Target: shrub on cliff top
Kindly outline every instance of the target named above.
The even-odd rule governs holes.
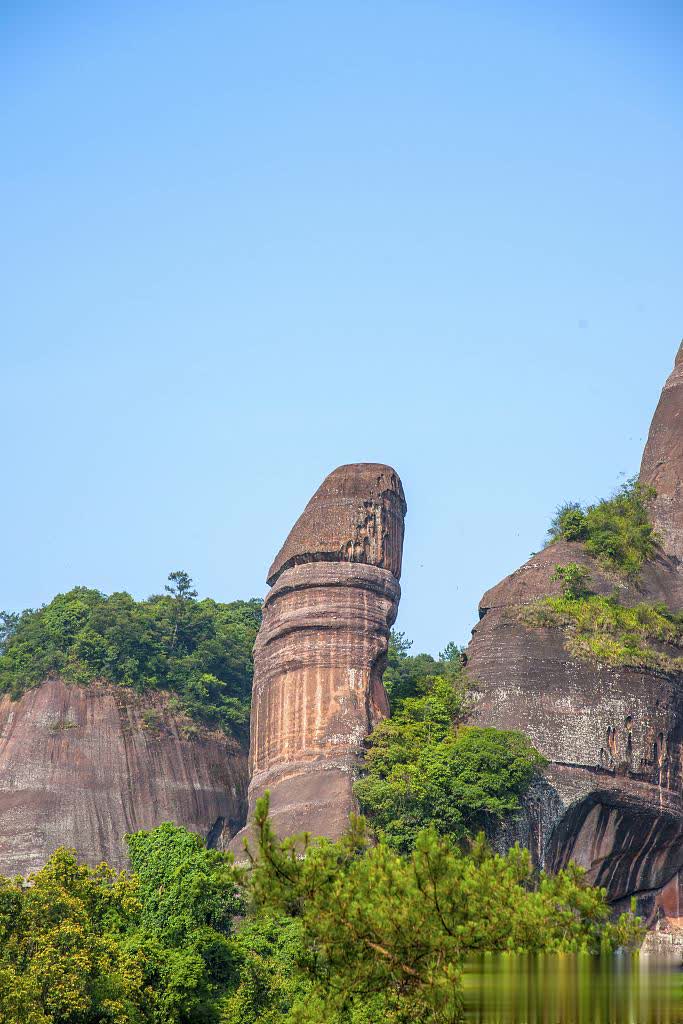
[[[58,596],[40,609],[24,611],[20,616],[1,616],[3,630],[0,651],[0,692],[8,692],[16,697],[52,674],[83,684],[99,679],[135,688],[139,692],[164,688],[176,694],[180,708],[193,717],[241,735],[247,733],[252,675],[251,651],[260,622],[261,608],[259,600],[219,603],[209,599],[199,601],[186,572],[171,573],[165,594],[138,601],[124,592],[107,595],[81,586]]]
[[[555,570],[550,577],[551,581],[562,582],[563,597],[576,600],[589,594],[588,586],[591,576],[589,570],[577,563],[569,563],[565,565],[556,565]]]
[[[549,544],[560,539],[583,542],[587,551],[609,568],[634,576],[639,572],[645,562],[655,554],[657,538],[649,518],[649,506],[655,495],[654,489],[644,486],[634,479],[627,482],[610,498],[585,507],[575,503],[569,503],[559,507],[548,531]]]

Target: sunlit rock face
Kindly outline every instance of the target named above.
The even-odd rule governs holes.
[[[262,624],[254,649],[254,679],[251,718],[249,816],[257,798],[269,789],[273,825],[280,836],[304,831],[336,838],[347,826],[349,813],[356,809],[352,786],[366,736],[389,709],[382,681],[390,628],[395,620],[399,600],[405,502],[401,482],[393,469],[375,463],[342,466],[326,478],[293,528],[268,573],[271,589],[264,602]],[[241,850],[241,836],[233,845]]]
[[[640,473],[641,481],[654,487],[657,493],[653,513],[654,523],[662,539],[662,546],[668,553],[683,563],[683,342],[677,354],[674,368],[665,385],[653,419],[643,457]]]
[[[167,693],[138,694],[125,687],[94,683],[84,688],[51,678],[13,702],[7,694],[0,699],[0,874],[23,874],[41,867],[58,846],[74,847],[85,862],[95,865],[104,859],[117,868],[127,864],[125,833],[172,821],[202,835],[212,846],[223,846],[246,819],[247,752],[221,732],[205,729],[169,706]]]
[[[468,669],[481,688],[472,722],[525,732],[550,762],[542,778],[530,791],[521,814],[506,825],[499,842],[519,840],[532,849],[539,862],[554,871],[573,859],[589,870],[590,880],[607,887],[610,899],[620,907],[634,895],[651,924],[662,914],[670,920],[679,919],[679,872],[683,866],[683,821],[681,763],[683,752],[683,678],[681,673],[598,664],[573,657],[566,649],[564,632],[558,627],[530,628],[518,621],[521,607],[561,590],[550,578],[556,565],[579,562],[591,571],[593,591],[607,596],[618,586],[621,603],[663,602],[674,612],[683,607],[681,478],[683,471],[683,358],[679,350],[675,370],[667,382],[655,414],[643,462],[641,480],[659,489],[653,517],[662,542],[658,556],[646,565],[634,584],[606,572],[578,543],[558,542],[531,557],[527,563],[484,595],[468,652]],[[662,652],[674,657],[683,655],[680,647],[661,645]]]

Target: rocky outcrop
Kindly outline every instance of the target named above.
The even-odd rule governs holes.
[[[8,695],[0,698],[0,873],[25,874],[43,865],[57,845],[73,846],[90,865],[105,859],[118,868],[126,863],[124,833],[171,820],[203,835],[213,845],[223,845],[246,819],[247,753],[222,733],[201,727],[170,707],[166,693],[137,695],[131,689],[95,683],[83,688],[52,678],[13,702]]]
[[[606,596],[618,587],[621,603],[664,602],[673,611],[683,608],[681,481],[683,477],[683,359],[680,350],[673,373],[667,382],[654,418],[640,478],[658,490],[653,516],[663,544],[658,556],[645,566],[638,580],[631,583],[609,572],[588,555],[581,544],[561,541],[549,546],[484,595],[468,652],[468,670],[480,689],[473,722],[524,731],[550,762],[542,780],[533,788],[517,821],[507,824],[507,838],[517,838],[533,850],[539,862],[553,871],[573,859],[588,869],[591,880],[607,887],[610,899],[619,907],[636,895],[641,910],[652,921],[657,915],[680,918],[683,905],[679,872],[683,866],[683,819],[681,766],[683,754],[683,676],[677,672],[601,664],[573,657],[567,649],[563,628],[525,626],[520,613],[524,606],[560,590],[550,578],[556,565],[578,562],[590,569],[593,590]],[[663,645],[662,653],[681,657],[683,650]]]
[[[683,563],[683,342],[677,354],[674,368],[665,385],[652,422],[641,465],[640,480],[654,488],[657,494],[654,504],[653,519],[662,540],[662,547],[671,555]]]
[[[281,836],[303,831],[336,838],[347,826],[349,813],[357,807],[351,789],[365,738],[380,718],[388,714],[388,703],[382,682],[390,628],[395,620],[399,598],[405,503],[401,482],[392,468],[372,463],[342,466],[326,478],[291,531],[267,576],[272,588],[264,601],[262,625],[254,648],[254,678],[251,720],[249,814],[253,812],[256,798],[270,790],[272,824]],[[239,852],[242,836],[232,846]]]

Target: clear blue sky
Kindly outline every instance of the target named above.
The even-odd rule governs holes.
[[[599,498],[636,470],[650,418],[683,332],[683,8],[678,4],[385,2],[4,3],[0,28],[2,228],[1,317],[3,478],[0,608],[34,607],[76,584],[143,595],[160,590],[170,569],[186,568],[203,594],[226,600],[264,594],[266,566],[325,473],[353,460],[391,462],[403,478],[409,504],[400,627],[427,651],[467,640],[481,594],[538,548],[558,502]]]

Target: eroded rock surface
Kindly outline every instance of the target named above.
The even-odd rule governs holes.
[[[302,831],[336,838],[347,826],[349,813],[357,808],[351,789],[365,738],[379,719],[389,713],[382,680],[390,630],[398,611],[405,503],[401,482],[392,468],[376,464],[356,464],[338,468],[326,478],[291,531],[267,575],[271,590],[264,601],[262,625],[254,648],[254,678],[251,721],[249,815],[253,812],[256,799],[268,789],[271,795],[271,816],[276,831],[282,836]],[[239,852],[242,836],[232,846]]]
[[[653,520],[662,540],[664,550],[683,562],[683,342],[677,354],[674,368],[663,389],[651,426],[641,465],[640,480],[652,486],[657,491],[653,512]]]
[[[525,626],[518,615],[523,606],[560,591],[550,578],[556,565],[577,562],[589,567],[595,592],[608,596],[617,586],[622,603],[663,602],[674,612],[683,608],[683,495],[680,488],[683,472],[683,354],[679,351],[675,368],[664,389],[652,424],[640,478],[658,490],[653,519],[662,539],[662,549],[633,584],[604,570],[578,543],[558,542],[548,547],[484,595],[468,653],[468,669],[481,688],[473,719],[474,723],[524,731],[550,762],[542,780],[531,790],[522,813],[506,826],[505,840],[518,839],[531,848],[540,863],[554,871],[572,858],[588,869],[592,881],[607,887],[611,901],[621,907],[634,895],[651,922],[660,914],[675,922],[682,914],[683,820],[681,765],[683,750],[683,680],[682,673],[599,664],[574,657],[566,649],[564,631],[558,627]],[[662,653],[675,657],[683,655],[682,649],[662,646]]]
[[[118,868],[126,863],[124,833],[173,821],[205,836],[212,845],[223,845],[246,819],[247,753],[221,732],[207,730],[169,708],[166,693],[139,695],[127,688],[97,684],[81,687],[53,679],[24,694],[17,702],[4,695],[0,700],[0,874],[25,874],[42,866],[57,845],[75,847],[83,859],[93,865],[104,859]]]

